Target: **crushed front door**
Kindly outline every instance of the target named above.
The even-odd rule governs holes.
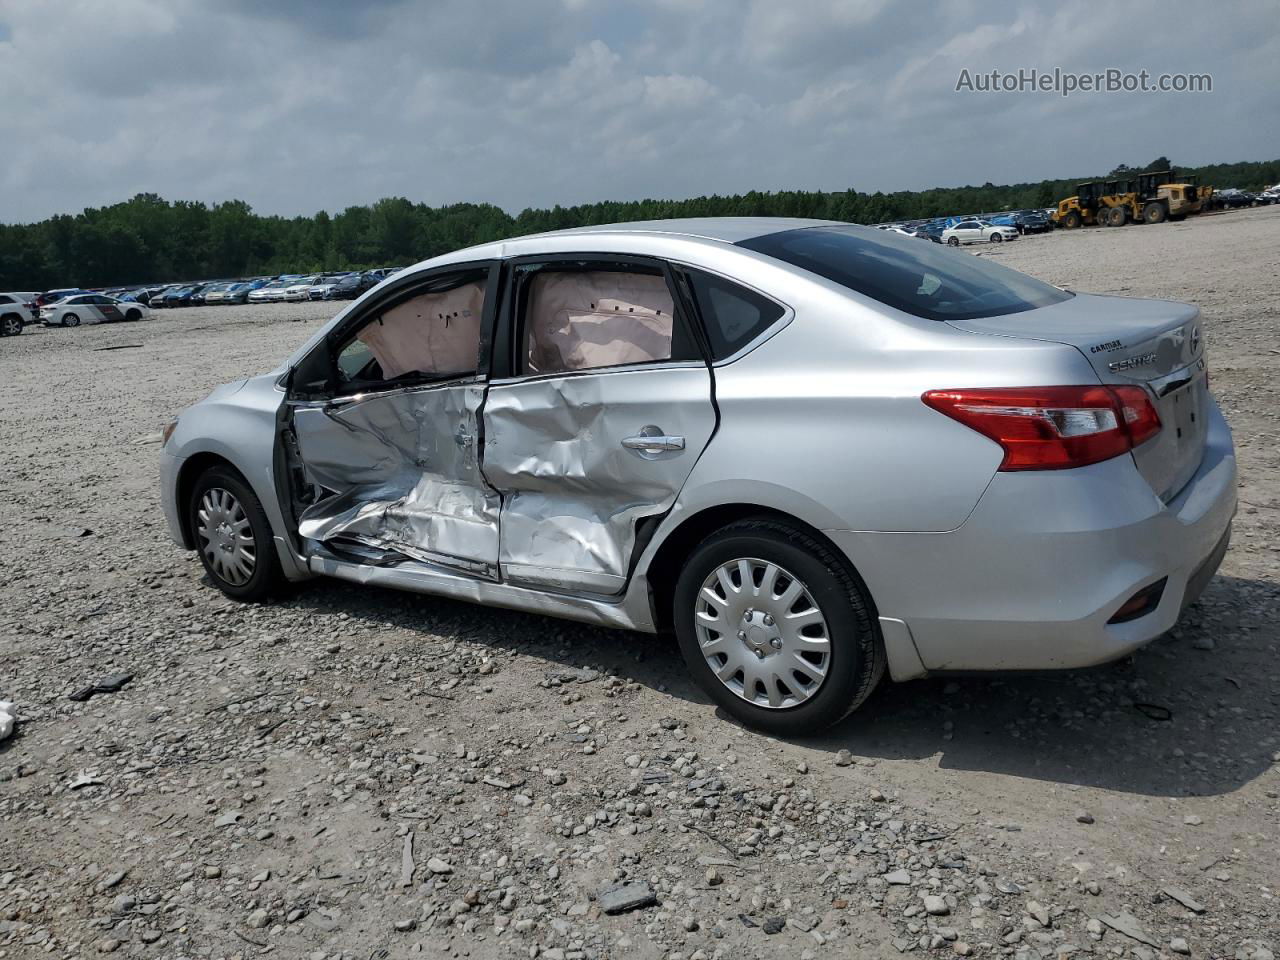
[[[500,498],[480,473],[478,415],[485,398],[484,325],[492,322],[492,283],[497,271],[482,263],[404,280],[369,302],[299,367],[313,376],[328,368],[333,386],[316,397],[309,388],[290,403],[294,436],[308,494],[298,515],[298,534],[363,562],[394,563],[404,558],[443,565],[488,578],[497,577]]]
[[[476,459],[477,412],[484,398],[483,382],[423,387],[385,395],[348,398],[294,408],[293,424],[307,481],[328,493],[299,516],[299,535],[339,547],[346,541],[488,576],[495,575],[498,556],[499,496],[485,484]]]

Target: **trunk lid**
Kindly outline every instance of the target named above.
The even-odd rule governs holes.
[[[966,321],[951,321],[951,325],[971,333],[1065,343],[1078,349],[1088,360],[1102,383],[1110,384],[1143,384],[1150,388],[1163,427],[1157,435],[1133,451],[1136,464],[1157,495],[1167,502],[1177,495],[1195,473],[1203,457],[1206,438],[1208,395],[1204,345],[1198,308],[1178,302],[1080,294],[1062,302],[1026,312]]]

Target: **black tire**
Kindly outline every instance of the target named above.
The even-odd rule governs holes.
[[[1108,226],[1121,227],[1125,225],[1127,221],[1127,212],[1125,207],[1119,206],[1111,208],[1108,212]]]
[[[674,592],[673,622],[681,651],[695,681],[721,708],[745,724],[782,737],[815,734],[846,716],[868,699],[885,672],[885,655],[874,606],[864,585],[830,546],[792,525],[769,517],[735,521],[704,540],[685,562]],[[774,708],[752,704],[719,680],[703,655],[695,626],[695,612],[704,581],[722,565],[744,557],[774,564],[793,574],[811,596],[827,624],[830,657],[825,676],[816,691],[795,706]]]
[[[1074,229],[1081,226],[1081,216],[1078,210],[1070,210],[1063,220],[1062,225],[1069,229]]]
[[[269,598],[279,590],[283,579],[269,521],[259,499],[239,473],[228,466],[215,466],[205,471],[196,482],[186,507],[188,520],[198,555],[211,582],[230,598],[245,602],[260,602]],[[256,561],[251,575],[242,583],[233,583],[216,570],[207,554],[199,532],[201,503],[206,493],[218,489],[227,490],[239,502],[250,525]]]
[[[18,314],[10,313],[0,317],[0,336],[16,336],[21,334],[23,330],[23,323],[22,319]]]
[[[989,238],[989,242],[998,244],[1003,242],[1004,238],[1000,233],[993,233]]]
[[[1163,204],[1156,202],[1149,202],[1143,209],[1143,219],[1146,224],[1157,224],[1162,223],[1167,219],[1168,213],[1167,209]]]
[[[952,236],[947,239],[948,246],[957,247],[961,244],[959,238],[955,236]]]
[[[140,311],[136,309],[130,309],[125,314],[125,320],[134,322],[142,320],[142,315]]]
[[[80,319],[76,313],[68,313],[63,315],[61,322],[62,326],[75,327],[80,324]]]

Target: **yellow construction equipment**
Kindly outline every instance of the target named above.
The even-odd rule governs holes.
[[[1202,201],[1194,182],[1174,182],[1174,170],[1144,172],[1129,180],[1096,181],[1078,184],[1076,195],[1059,201],[1058,208],[1050,217],[1061,227],[1074,228],[1086,225],[1122,226],[1131,221],[1152,224],[1164,222],[1169,219],[1182,220],[1187,214],[1200,212]]]

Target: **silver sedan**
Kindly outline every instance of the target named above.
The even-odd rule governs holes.
[[[286,581],[323,575],[642,631],[674,630],[692,675],[712,699],[742,721],[786,735],[818,730],[866,700],[886,672],[897,681],[943,672],[1085,667],[1123,656],[1167,631],[1214,573],[1225,551],[1237,500],[1232,435],[1209,392],[1199,311],[1180,303],[1070,293],[960,251],[845,223],[745,218],[637,223],[549,233],[462,250],[401,271],[351,304],[272,372],[220,387],[166,428],[161,470],[164,509],[175,541],[198,554],[212,582],[233,598],[258,601]]]

